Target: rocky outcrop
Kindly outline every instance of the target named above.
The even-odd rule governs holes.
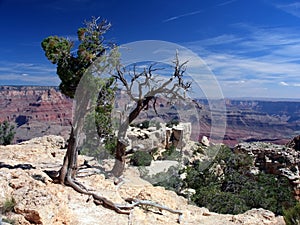
[[[259,142],[254,142],[252,143],[241,143],[236,145],[234,149],[235,153],[244,153],[253,156],[253,162],[255,167],[264,172],[277,175],[281,175],[287,177],[294,186],[295,194],[296,199],[300,200],[300,171],[299,173],[300,165],[300,151],[296,151],[295,149],[282,145],[278,145],[269,143]]]
[[[40,87],[6,86],[0,86],[0,106],[1,108],[0,121],[6,120],[15,123],[17,128],[16,130],[15,141],[18,142],[31,139],[31,138],[48,134],[62,135],[65,136],[69,133],[72,116],[72,109],[73,105],[72,100],[63,95],[56,87]]]
[[[295,137],[285,145],[288,145],[286,146],[294,149],[297,151],[300,151],[300,135]]]
[[[1,198],[0,207],[6,198],[14,197],[16,204],[12,212],[0,216],[3,219],[9,218],[14,220],[15,224],[24,225],[36,224],[47,225],[73,225],[108,224],[117,225],[140,224],[171,225],[177,224],[178,216],[169,212],[157,210],[154,208],[142,208],[137,207],[132,210],[130,216],[116,213],[109,209],[97,206],[85,195],[79,194],[71,188],[59,184],[55,184],[51,182],[44,170],[55,170],[60,168],[66,150],[61,148],[64,144],[63,138],[56,136],[46,136],[21,143],[17,145],[4,146],[0,146],[0,159],[2,166],[0,166],[0,194]],[[258,225],[265,224],[272,224],[277,225],[284,224],[283,218],[275,216],[272,212],[261,209],[254,209],[239,215],[223,215],[211,212],[205,208],[201,208],[188,204],[188,201],[182,197],[178,196],[173,191],[168,191],[161,187],[154,187],[149,183],[141,179],[137,170],[131,167],[127,168],[124,175],[124,183],[117,187],[113,184],[113,179],[105,178],[103,171],[111,170],[112,164],[111,160],[105,161],[100,165],[89,157],[83,156],[79,156],[79,164],[81,165],[78,174],[78,181],[87,187],[100,195],[108,198],[115,202],[124,203],[124,199],[128,197],[151,200],[164,205],[170,208],[180,210],[183,212],[182,224],[192,225],[197,224],[229,225],[240,224]],[[83,160],[88,160],[92,168],[83,167]],[[32,166],[26,169],[14,166],[23,164],[29,164]],[[3,165],[10,165],[13,166],[9,168]]]
[[[191,123],[180,123],[172,128],[166,127],[166,124],[160,123],[158,127],[138,128],[140,127],[129,127],[126,134],[128,143],[128,150],[133,149],[133,151],[139,150],[150,151],[156,148],[164,148],[162,149],[168,148],[172,145],[177,148],[180,149],[186,148],[189,141],[190,143],[191,131]]]

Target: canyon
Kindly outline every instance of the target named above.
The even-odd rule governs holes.
[[[230,146],[233,146],[240,142],[266,141],[278,144],[284,144],[300,132],[300,100],[266,99],[259,100],[249,99],[236,99],[212,100],[213,104],[217,105],[222,103],[226,106],[226,111],[217,111],[211,107],[207,99],[196,99],[197,105],[196,109],[198,113],[198,120],[195,120],[195,115],[182,119],[192,123],[192,138],[199,141],[204,135],[214,142],[222,142]],[[0,105],[1,109],[0,118],[0,122],[6,120],[15,124],[16,129],[16,133],[14,142],[16,143],[36,137],[50,134],[63,136],[64,138],[68,138],[72,117],[73,101],[61,93],[57,87],[35,86],[0,86]],[[162,112],[159,119],[166,122],[178,117],[178,110],[173,107],[170,108],[166,106],[166,100],[158,100],[159,109],[158,111]],[[213,131],[217,131],[214,135],[212,131],[212,113],[226,122],[226,127],[225,134],[218,136],[218,130],[219,128],[221,135],[225,126],[218,127]],[[124,108],[122,93],[121,97],[117,98],[117,108]],[[150,119],[155,116],[148,114],[141,114],[142,117]],[[186,115],[189,109],[183,108],[182,111]]]
[[[14,124],[16,133],[15,138],[15,142],[19,142],[43,135],[52,134],[62,135],[63,137],[67,137],[69,132],[72,119],[72,110],[73,104],[72,100],[63,95],[58,89],[57,87],[23,86],[0,86],[0,105],[1,109],[0,116],[0,121],[8,121]]]

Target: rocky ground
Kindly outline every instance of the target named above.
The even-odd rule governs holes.
[[[4,204],[5,200],[13,197],[16,203],[12,212],[7,212],[1,216],[3,221],[14,220],[16,224],[28,225],[32,224],[55,225],[89,225],[93,224],[134,225],[143,225],[147,224],[158,225],[178,224],[178,215],[151,207],[135,207],[129,216],[117,213],[101,206],[97,206],[85,195],[80,194],[69,187],[53,183],[43,170],[56,170],[60,168],[65,151],[63,138],[56,136],[45,136],[15,145],[0,146],[0,206]],[[201,208],[188,204],[187,200],[161,187],[154,187],[149,183],[141,179],[137,170],[132,167],[127,167],[124,177],[125,182],[118,186],[114,186],[113,179],[105,177],[102,171],[109,170],[112,164],[110,160],[98,165],[94,162],[94,168],[86,168],[81,166],[78,175],[78,181],[98,194],[106,197],[115,202],[125,204],[124,199],[130,197],[153,201],[173,209],[180,210],[184,213],[181,223],[186,225],[205,224],[219,225],[228,224],[260,224],[285,224],[282,217],[276,217],[272,212],[261,209],[254,209],[239,215],[223,215],[211,212],[205,208]],[[85,156],[80,156],[80,166],[86,160],[92,160]]]

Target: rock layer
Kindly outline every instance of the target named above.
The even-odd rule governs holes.
[[[56,87],[33,87],[11,86],[0,86],[0,106],[1,108],[0,121],[6,120],[15,123],[17,128],[16,130],[15,141],[18,142],[31,139],[31,138],[48,134],[51,134],[67,136],[72,118],[72,109],[73,105],[72,100],[63,95]]]
[[[245,153],[252,156],[254,161],[254,166],[260,170],[270,174],[281,175],[287,177],[293,185],[295,191],[295,195],[296,199],[300,201],[300,174],[299,170],[300,166],[300,151],[296,151],[295,149],[282,145],[278,145],[270,143],[258,142],[251,143],[241,143],[236,145],[234,149],[235,153]]]
[[[4,218],[8,217],[15,220],[16,224],[27,225],[33,224],[52,225],[75,225],[106,224],[119,225],[138,224],[173,225],[177,224],[178,216],[165,211],[160,211],[152,207],[148,208],[137,207],[131,212],[130,216],[115,213],[114,211],[96,205],[85,195],[79,194],[71,188],[57,184],[51,182],[44,170],[57,170],[61,166],[65,150],[60,148],[64,145],[63,138],[56,136],[47,136],[38,138],[16,145],[5,146],[0,146],[0,156],[2,164],[11,165],[30,164],[29,169],[0,167],[0,191],[1,199],[4,199],[13,197],[16,201],[13,212],[1,216]],[[158,203],[173,209],[181,210],[183,214],[182,224],[191,225],[198,224],[227,225],[242,224],[256,225],[267,224],[284,224],[283,218],[275,216],[272,212],[261,209],[254,209],[239,215],[223,215],[211,212],[205,208],[201,208],[188,204],[188,201],[182,197],[178,196],[173,191],[168,191],[161,187],[154,187],[149,183],[141,179],[137,170],[128,166],[124,175],[124,184],[118,187],[115,186],[112,179],[106,179],[104,175],[100,173],[99,166],[104,170],[109,170],[112,165],[111,161],[106,161],[99,165],[94,161],[95,168],[86,168],[81,166],[78,174],[78,181],[101,196],[105,196],[115,202],[124,204],[124,198],[128,197],[151,200]],[[81,155],[78,162],[82,165],[84,160],[88,160],[92,164],[92,159]]]

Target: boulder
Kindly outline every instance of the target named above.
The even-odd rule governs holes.
[[[300,151],[300,135],[299,135],[295,137],[286,144],[288,148],[289,147],[295,149],[296,151]]]
[[[210,147],[210,143],[207,137],[205,136],[203,136],[201,140],[201,144],[208,147],[209,145]]]

